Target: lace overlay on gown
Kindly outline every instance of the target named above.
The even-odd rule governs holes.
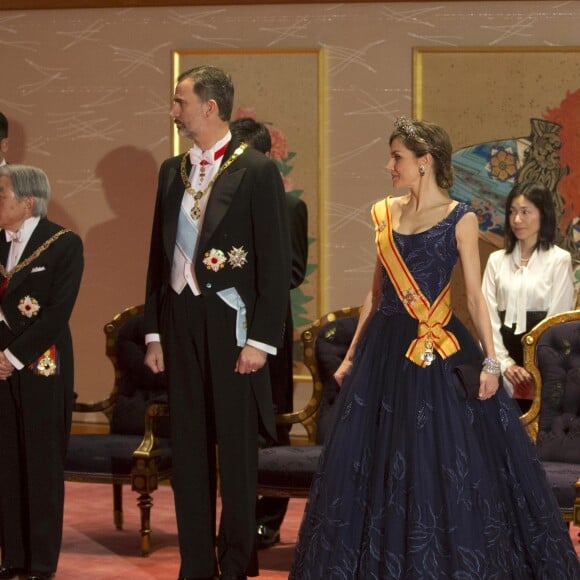
[[[478,344],[455,316],[447,326],[458,339],[462,349],[444,361],[438,354],[431,365],[422,369],[404,357],[417,331],[417,321],[411,318],[398,298],[387,275],[383,273],[382,300],[358,346],[351,374],[345,380],[337,405],[335,420],[323,451],[302,522],[290,578],[294,580],[366,580],[421,579],[488,580],[521,579],[580,580],[580,566],[534,448],[520,422],[516,405],[502,390],[489,401],[460,401],[451,380],[452,367],[482,356]],[[470,208],[460,203],[447,217],[428,231],[410,235],[393,233],[398,249],[425,296],[432,301],[447,284],[458,257],[454,226]]]

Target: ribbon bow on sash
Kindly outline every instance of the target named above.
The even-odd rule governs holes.
[[[418,321],[417,337],[412,341],[405,356],[420,367],[430,366],[435,357],[435,349],[444,359],[461,349],[454,334],[445,328],[452,315],[450,300],[450,283],[447,284],[435,301],[431,305],[422,292],[406,265],[395,244],[392,229],[389,198],[375,204],[372,209],[372,214],[376,227],[376,241],[379,257],[401,301],[410,315]]]

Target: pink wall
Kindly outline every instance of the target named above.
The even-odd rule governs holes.
[[[394,118],[412,111],[412,48],[416,46],[453,46],[572,45],[577,43],[580,24],[580,3],[521,2],[388,3],[306,4],[0,11],[0,108],[11,120],[10,161],[31,163],[45,168],[55,190],[49,217],[79,232],[85,241],[86,271],[73,325],[77,356],[77,389],[82,400],[96,400],[109,391],[113,374],[104,354],[103,324],[117,312],[143,300],[148,240],[159,162],[171,154],[168,109],[172,90],[171,49],[287,48],[322,48],[326,56],[326,192],[319,192],[326,224],[321,257],[324,263],[323,302],[327,310],[360,303],[369,284],[374,262],[373,234],[369,217],[370,204],[390,191],[390,180],[385,171],[387,140]]]

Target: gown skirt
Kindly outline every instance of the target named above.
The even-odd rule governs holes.
[[[453,366],[483,358],[479,346],[461,322],[453,316],[447,327],[458,339],[462,349],[445,360],[437,354],[433,364],[422,369],[404,356],[417,331],[417,322],[404,312],[386,315],[380,308],[372,317],[356,351],[351,374],[346,378],[336,406],[336,415],[314,479],[302,523],[290,580],[376,580],[411,579],[496,580],[515,579],[569,580],[580,579],[580,566],[569,536],[533,445],[520,421],[518,407],[503,389],[487,401],[465,401],[460,397],[451,379]]]

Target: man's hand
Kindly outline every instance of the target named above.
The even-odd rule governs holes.
[[[260,369],[265,365],[267,358],[267,353],[259,349],[249,345],[245,345],[242,349],[236,363],[235,372],[242,374],[248,374],[256,371]]]
[[[144,360],[146,366],[147,366],[156,374],[165,371],[164,362],[163,351],[160,342],[150,342],[147,346],[147,348]]]
[[[14,370],[14,367],[6,357],[3,352],[0,352],[0,380],[5,380],[11,376]]]

